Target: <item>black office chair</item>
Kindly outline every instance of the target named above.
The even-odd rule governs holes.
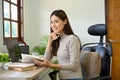
[[[100,76],[94,77],[89,80],[111,80],[110,73],[110,67],[111,61],[110,63],[111,59],[110,61],[111,58],[110,58],[112,55],[112,48],[110,43],[108,42],[104,42],[103,39],[106,34],[107,34],[106,25],[104,24],[96,24],[91,26],[88,28],[88,33],[91,35],[96,36],[100,36],[100,41],[95,43],[90,43],[84,44],[81,48],[81,50],[85,51],[94,52],[98,53],[100,55],[101,59],[101,65],[100,72]],[[84,78],[84,73],[83,76]],[[82,67],[81,68],[82,70]]]

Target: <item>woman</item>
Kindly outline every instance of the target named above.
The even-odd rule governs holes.
[[[45,60],[43,62],[36,60],[38,59],[33,59],[33,61],[34,61],[36,65],[43,66],[51,68],[54,68],[59,69],[59,76],[60,80],[82,80],[82,77],[80,63],[80,44],[81,46],[79,38],[75,35],[71,28],[68,18],[66,14],[63,10],[56,10],[54,11],[53,11],[50,17],[50,22],[51,32],[49,36],[48,44],[45,52]],[[57,56],[58,64],[54,64],[49,61],[51,60],[53,56]]]

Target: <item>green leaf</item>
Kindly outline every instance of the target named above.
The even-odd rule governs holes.
[[[32,50],[33,52],[37,52],[41,55],[44,55],[47,44],[49,36],[48,35],[44,35],[46,36],[41,37],[40,42],[40,44],[35,46],[35,48],[34,46]]]
[[[0,56],[0,62],[9,62],[10,60],[9,55],[6,53],[1,53]]]

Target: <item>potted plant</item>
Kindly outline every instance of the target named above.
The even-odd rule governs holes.
[[[21,52],[21,50],[19,46],[18,45],[17,43],[16,45],[15,45],[11,48],[9,48],[9,55],[12,63],[13,62],[19,62],[20,59],[22,59]]]
[[[8,53],[0,53],[0,67],[3,67],[4,63],[11,61],[10,60]]]
[[[33,46],[32,52],[36,52],[40,54],[38,55],[44,55],[45,50],[47,45],[48,39],[48,35],[43,36],[40,40],[40,44],[34,47]]]

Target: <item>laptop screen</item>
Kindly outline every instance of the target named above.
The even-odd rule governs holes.
[[[9,56],[11,60],[11,62],[19,62],[20,59],[22,59],[21,54],[21,50],[19,46],[18,47],[18,42],[12,39],[5,39],[5,44],[7,48]]]

